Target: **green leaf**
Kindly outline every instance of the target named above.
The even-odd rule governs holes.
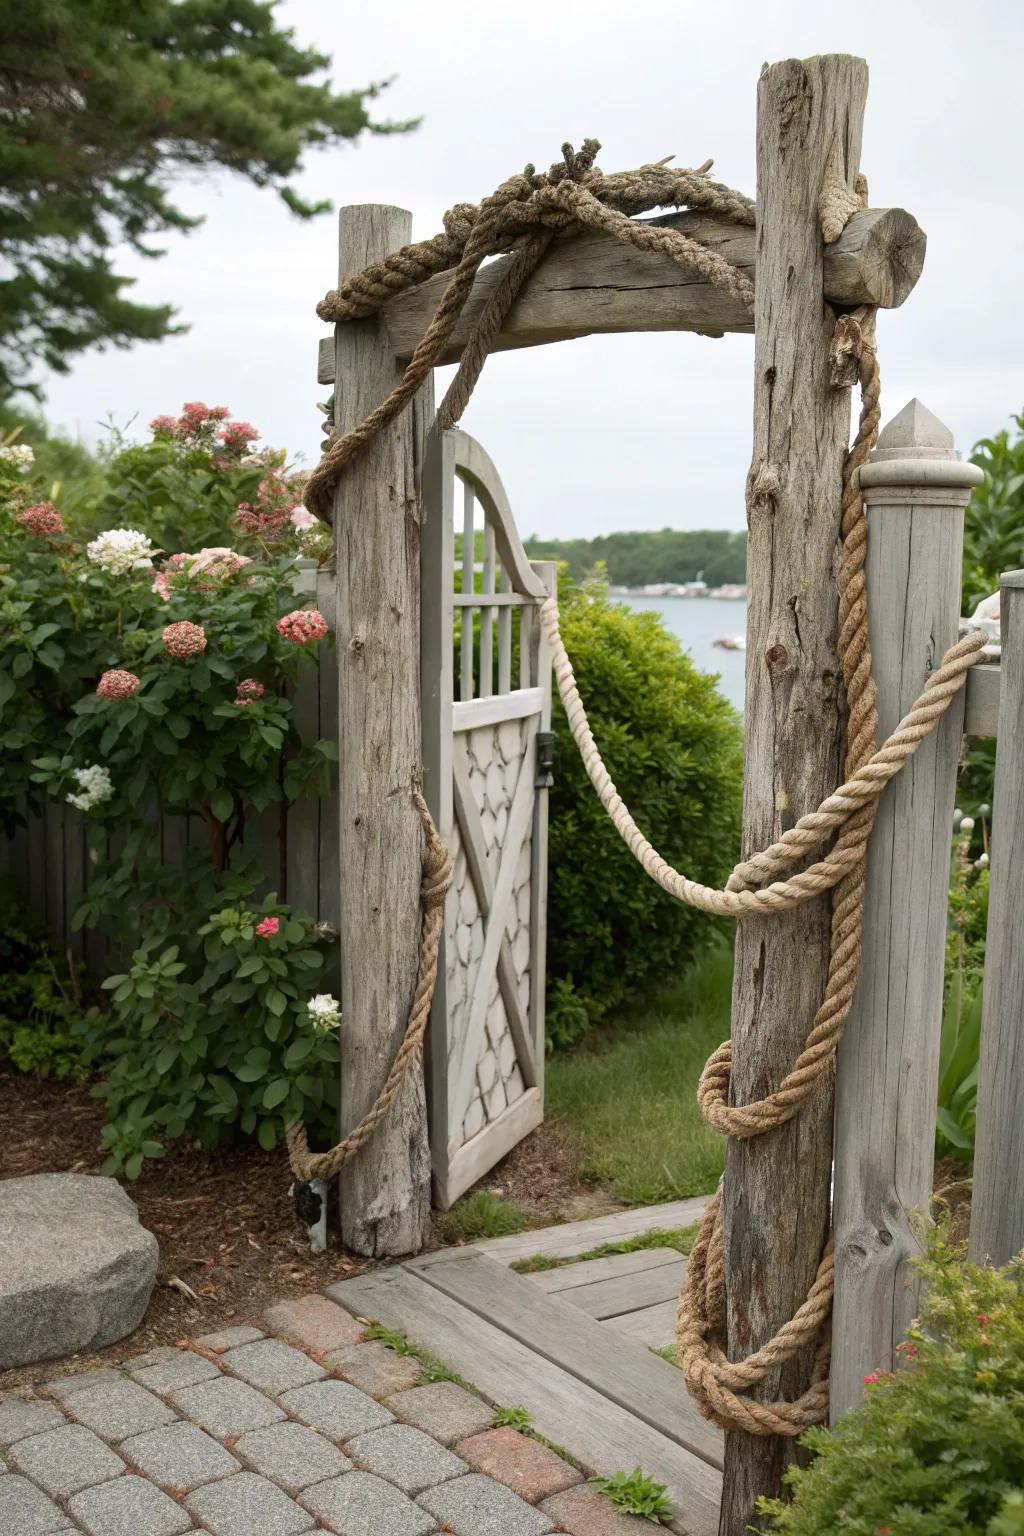
[[[279,1133],[278,1126],[274,1120],[264,1118],[260,1123],[258,1131],[258,1140],[261,1147],[267,1151],[272,1151],[278,1145]]]
[[[269,988],[265,998],[265,1005],[270,1012],[277,1017],[281,1017],[286,1010],[288,1000],[284,993],[277,988]]]
[[[215,791],[211,797],[210,805],[212,813],[218,821],[223,823],[228,821],[234,811],[234,798],[228,790],[222,788]]]
[[[293,1071],[303,1063],[308,1058],[315,1048],[316,1042],[312,1037],[306,1036],[295,1040],[289,1047],[284,1056],[283,1063],[286,1070]]]
[[[263,1094],[262,1102],[265,1109],[273,1109],[285,1101],[289,1095],[291,1088],[290,1080],[285,1078],[278,1078],[269,1084]]]

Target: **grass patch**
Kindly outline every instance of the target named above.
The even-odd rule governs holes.
[[[658,1482],[638,1466],[630,1473],[620,1471],[609,1477],[593,1477],[589,1479],[590,1484],[606,1495],[620,1512],[641,1517],[657,1523],[672,1517],[673,1507],[666,1485]]]
[[[539,1254],[515,1262],[509,1267],[520,1273],[535,1273],[558,1268],[574,1263],[588,1261],[602,1257],[652,1249],[673,1248],[685,1255],[689,1255],[700,1225],[695,1223],[685,1227],[669,1228],[653,1228],[629,1238],[603,1244],[573,1256],[555,1257]]]
[[[583,1153],[583,1177],[609,1183],[623,1204],[646,1205],[710,1193],[722,1172],[725,1142],[706,1127],[696,1106],[696,1086],[707,1056],[729,1035],[732,969],[732,951],[722,942],[710,950],[683,977],[650,1000],[616,1016],[613,1024],[601,1030],[588,1048],[550,1058],[546,1078],[547,1113]]]
[[[528,1224],[528,1213],[513,1202],[503,1200],[486,1190],[478,1190],[459,1202],[449,1211],[438,1218],[438,1227],[446,1242],[472,1241],[477,1239],[503,1236],[521,1232]]]
[[[390,1329],[377,1321],[368,1321],[364,1331],[364,1340],[369,1341],[379,1341],[388,1349],[401,1356],[414,1358],[421,1364],[421,1384],[429,1384],[444,1381],[450,1381],[469,1390],[474,1390],[457,1374],[444,1365],[439,1359],[426,1350],[409,1340],[406,1334],[399,1330]]]

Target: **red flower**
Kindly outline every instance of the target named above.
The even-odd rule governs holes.
[[[303,644],[311,640],[319,641],[328,634],[329,628],[325,617],[316,609],[298,609],[280,618],[276,625],[277,632],[292,643]]]
[[[103,673],[94,691],[99,697],[112,700],[122,700],[132,697],[139,691],[140,679],[132,672],[122,669],[110,669]]]
[[[167,626],[163,631],[162,637],[165,648],[171,656],[180,659],[200,654],[206,648],[207,640],[203,627],[187,621],[180,621]]]
[[[280,924],[279,918],[275,916],[268,916],[257,925],[255,931],[260,937],[267,938],[274,936],[279,932]]]
[[[34,505],[16,514],[16,520],[34,537],[49,537],[66,532],[60,512],[51,502],[46,501]]]

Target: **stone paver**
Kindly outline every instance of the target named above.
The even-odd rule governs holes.
[[[80,1425],[67,1425],[18,1442],[10,1451],[11,1464],[19,1471],[37,1483],[48,1493],[55,1496],[67,1496],[94,1485],[120,1476],[125,1470],[123,1461],[92,1431]]]
[[[301,1497],[301,1503],[331,1531],[340,1536],[425,1536],[437,1530],[436,1522],[430,1513],[419,1507],[392,1485],[368,1473],[354,1471],[344,1476],[308,1489]]]
[[[234,1453],[255,1471],[277,1483],[294,1497],[308,1486],[336,1477],[351,1469],[351,1462],[333,1443],[306,1426],[291,1421],[249,1432],[241,1437],[233,1447]]]
[[[224,1367],[260,1390],[276,1395],[293,1388],[323,1379],[328,1373],[307,1355],[277,1339],[266,1339],[227,1350],[220,1359]]]
[[[334,1380],[325,1380],[281,1394],[280,1401],[290,1414],[334,1440],[342,1441],[356,1434],[382,1427],[393,1421],[393,1414],[348,1383]]]
[[[24,1438],[65,1424],[66,1420],[56,1407],[50,1403],[11,1396],[0,1401],[0,1447],[7,1447]]]
[[[170,1400],[185,1417],[193,1420],[215,1437],[222,1440],[284,1419],[286,1415],[273,1401],[244,1382],[223,1376],[216,1380],[201,1383],[172,1393]]]
[[[418,1497],[417,1502],[434,1517],[441,1527],[455,1536],[543,1536],[556,1528],[547,1514],[526,1503],[505,1486],[484,1475],[472,1474],[432,1488]]]
[[[179,1422],[128,1439],[119,1446],[121,1453],[140,1472],[176,1496],[189,1492],[201,1485],[230,1475],[241,1470],[239,1462],[214,1439],[194,1424]]]
[[[315,1529],[310,1516],[270,1481],[251,1472],[242,1472],[232,1478],[198,1489],[186,1499],[186,1506],[214,1536],[296,1536]]]
[[[420,1430],[406,1424],[396,1424],[354,1437],[346,1443],[346,1452],[359,1466],[393,1483],[408,1494],[415,1495],[466,1472],[468,1468],[465,1462]]]
[[[544,1501],[542,1508],[568,1536],[648,1536],[652,1528],[649,1522],[640,1517],[618,1512],[607,1497],[588,1485],[582,1484],[559,1493]]]
[[[462,1441],[456,1447],[456,1451],[475,1471],[485,1473],[510,1488],[527,1502],[535,1503],[583,1481],[582,1473],[565,1461],[549,1448],[507,1426],[502,1426]]]
[[[66,1516],[44,1493],[21,1476],[9,1475],[0,1480],[0,1530],[8,1536],[51,1536],[68,1528]]]
[[[268,1331],[281,1336],[317,1354],[359,1343],[363,1337],[363,1327],[344,1309],[323,1295],[316,1294],[276,1304],[266,1312],[263,1319]]]
[[[126,1362],[125,1368],[135,1381],[150,1390],[160,1393],[192,1385],[204,1380],[212,1379],[220,1374],[218,1365],[204,1356],[191,1350],[172,1348],[158,1348]]]
[[[385,1404],[399,1419],[425,1431],[443,1444],[449,1445],[488,1429],[493,1424],[494,1410],[480,1398],[453,1382],[444,1381],[414,1388],[389,1398]]]
[[[200,1336],[192,1341],[197,1347],[220,1354],[233,1347],[261,1339],[264,1335],[259,1329],[249,1325],[235,1325]]]
[[[189,1513],[149,1482],[131,1474],[85,1491],[73,1497],[69,1503],[69,1511],[90,1536],[174,1536],[195,1529]]]
[[[416,1386],[421,1378],[422,1366],[415,1357],[402,1355],[375,1340],[329,1352],[324,1358],[324,1364],[369,1395],[380,1400]]]
[[[46,1382],[46,1390],[54,1397],[62,1401],[70,1396],[89,1389],[96,1385],[117,1382],[125,1379],[119,1371],[106,1367],[99,1367],[77,1374],[62,1377]]]
[[[126,1378],[119,1378],[114,1381],[100,1383],[80,1392],[69,1393],[66,1399],[66,1408],[69,1414],[107,1440],[115,1443],[129,1436],[173,1422],[176,1416],[172,1409],[158,1397]]]

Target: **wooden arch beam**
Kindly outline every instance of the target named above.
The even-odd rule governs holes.
[[[740,301],[709,284],[667,255],[644,253],[604,233],[595,231],[561,241],[554,246],[514,304],[493,350],[509,350],[597,334],[660,331],[690,331],[716,336],[729,332],[753,333],[753,319]],[[840,308],[866,304],[892,309],[902,304],[919,280],[925,257],[926,235],[912,215],[901,209],[866,209],[852,217],[840,238],[824,252],[824,294],[829,303]],[[426,329],[451,275],[443,273],[387,302],[382,318],[396,359],[407,361]],[[649,221],[687,233],[754,276],[756,230],[715,216],[687,211]],[[471,329],[510,258],[503,258],[484,266],[439,365],[458,361]],[[334,338],[321,343],[320,383],[334,382]]]

